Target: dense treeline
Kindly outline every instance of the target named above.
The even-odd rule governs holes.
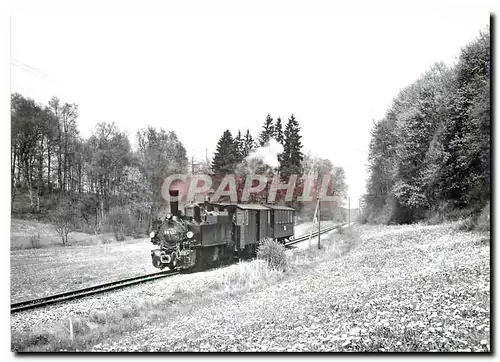
[[[283,132],[280,119],[275,123],[269,115],[256,141],[248,130],[243,134],[239,131],[234,139],[229,129],[225,131],[218,143],[211,165],[207,162],[190,165],[185,147],[174,132],[147,126],[135,133],[137,149],[132,149],[129,136],[113,123],[100,122],[86,139],[80,136],[77,124],[78,108],[76,104],[63,103],[56,97],[52,98],[47,105],[39,104],[19,94],[12,94],[11,99],[11,212],[18,217],[30,217],[54,223],[65,244],[69,232],[75,229],[96,233],[113,230],[118,239],[123,239],[125,235],[137,235],[149,232],[153,218],[166,206],[161,195],[162,184],[168,175],[180,173],[207,173],[218,175],[235,172],[241,175],[248,171],[250,166],[244,161],[248,155],[259,147],[265,145],[273,138],[283,145],[284,151],[279,157],[280,161],[279,171],[284,174],[305,171],[337,172],[343,180],[338,184],[344,192],[346,188],[342,169],[334,168],[329,160],[304,159],[297,120],[292,114]],[[259,173],[268,167],[261,161],[255,160],[257,164],[251,165],[253,172]]]
[[[373,127],[369,153],[369,168],[370,172],[365,199],[365,216],[369,221],[388,223],[407,223],[430,218],[442,218],[476,215],[487,206],[489,210],[491,169],[490,164],[490,34],[488,29],[474,41],[463,48],[455,66],[448,67],[440,63],[433,66],[415,82],[401,91],[384,117]]]

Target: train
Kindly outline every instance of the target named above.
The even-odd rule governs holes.
[[[166,214],[164,219],[157,220],[150,234],[150,241],[154,246],[151,252],[152,263],[155,268],[185,271],[197,271],[218,265],[229,264],[235,261],[256,256],[257,251],[260,241],[266,238],[271,238],[283,243],[294,237],[295,212],[293,208],[279,205],[257,204],[215,203],[206,201],[201,203],[189,203],[185,205],[183,211],[179,209],[178,202],[170,202],[170,212]]]

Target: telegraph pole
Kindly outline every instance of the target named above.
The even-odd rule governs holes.
[[[320,225],[321,209],[320,200],[321,202],[321,197],[322,196],[318,195],[318,203],[317,201],[318,215],[318,249],[321,249],[320,240],[321,236],[320,231],[321,230]]]
[[[317,221],[318,204],[319,203],[317,203],[314,214],[313,219],[313,223],[310,234],[309,241],[309,248],[311,245],[312,236],[313,232],[313,229]]]
[[[350,197],[348,197],[348,223],[350,226],[351,220],[350,205]]]

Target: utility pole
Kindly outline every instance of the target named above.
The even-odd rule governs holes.
[[[351,221],[350,205],[350,197],[348,197],[348,225],[350,225]]]
[[[317,221],[318,204],[319,203],[317,203],[314,214],[313,219],[313,227],[311,229],[309,240],[309,248],[311,245],[312,236],[313,232],[313,229]]]
[[[320,240],[321,236],[320,231],[321,230],[320,225],[321,211],[321,207],[320,200],[321,202],[321,197],[322,196],[318,195],[318,200],[317,204],[318,210],[318,245],[318,249],[321,249]]]

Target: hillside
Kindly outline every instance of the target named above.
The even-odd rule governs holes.
[[[16,333],[17,326],[21,326],[23,317],[17,314],[13,321],[13,348],[25,350],[159,351],[468,351],[488,351],[490,346],[490,250],[488,234],[460,231],[457,223],[436,225],[376,226],[362,225],[341,235],[331,234],[323,249],[295,250],[287,252],[289,267],[285,273],[265,270],[260,262],[243,263],[226,268],[171,278],[149,285],[109,294],[97,300],[77,301],[31,317],[33,332]],[[74,314],[80,330],[72,343],[58,321]],[[36,326],[42,316],[45,324]]]

